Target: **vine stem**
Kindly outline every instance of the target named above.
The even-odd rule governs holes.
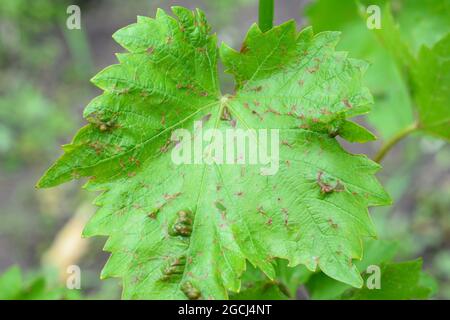
[[[375,160],[379,164],[384,158],[389,151],[398,143],[407,136],[418,129],[418,123],[416,122],[406,127],[400,131],[384,144],[376,154],[374,158],[374,162]]]
[[[259,26],[262,32],[266,32],[273,28],[274,13],[274,0],[259,0]]]

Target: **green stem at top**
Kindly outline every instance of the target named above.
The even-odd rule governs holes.
[[[407,127],[400,131],[393,137],[384,144],[377,153],[374,158],[374,161],[380,163],[384,158],[387,153],[400,141],[411,133],[417,130],[418,130],[418,124],[415,122]]]
[[[274,0],[259,0],[259,26],[262,31],[262,32],[266,32],[273,28],[274,12]]]

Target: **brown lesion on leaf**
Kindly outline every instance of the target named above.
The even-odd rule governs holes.
[[[111,130],[119,127],[119,126],[116,121],[109,116],[105,116],[103,113],[97,112],[95,112],[91,114],[86,118],[88,122],[95,126],[101,132],[107,132],[111,131]]]
[[[185,281],[181,286],[181,290],[189,300],[197,300],[201,298],[201,292],[189,281]]]
[[[116,154],[121,153],[125,150],[124,149],[122,146],[118,145],[114,145],[114,150]]]
[[[176,192],[178,193],[170,194],[164,194],[164,196],[163,196],[166,201],[170,201],[175,199],[181,195],[183,193],[179,192]]]
[[[209,113],[207,114],[201,118],[201,122],[204,124],[209,121],[212,115],[213,114]]]
[[[298,126],[299,128],[304,130],[308,130],[310,129],[310,125],[309,125],[305,123],[301,124]],[[304,153],[309,153],[309,151],[308,151]]]
[[[345,190],[344,187],[340,181],[338,179],[334,185],[332,185],[323,181],[323,174],[325,174],[321,171],[319,171],[317,177],[317,183],[319,186],[321,190],[321,192],[326,194],[334,192],[341,192]]]
[[[348,109],[351,109],[353,107],[351,103],[350,103],[348,99],[343,99],[342,102]]]
[[[290,148],[291,148],[293,147],[291,143],[290,143],[286,140],[282,140],[281,143],[282,146],[286,146]]]
[[[184,237],[188,237],[191,235],[192,229],[192,214],[190,211],[186,210],[182,210],[178,212],[178,217],[177,219],[172,227],[172,235],[178,235]]]
[[[307,67],[307,72],[312,74],[317,72],[319,68],[316,66],[308,68]]]
[[[123,171],[127,169],[127,165],[124,163],[123,159],[120,158],[119,161],[119,165],[122,170]]]
[[[247,44],[245,43],[244,42],[240,50],[240,53],[244,54],[248,52],[249,49]]]
[[[230,121],[232,119],[231,116],[230,112],[227,106],[224,106],[222,109],[222,113],[220,117],[220,119],[226,121]]]
[[[327,221],[330,226],[334,229],[338,229],[338,224],[334,222],[335,221],[331,218],[330,217]]]
[[[265,112],[266,113],[271,113],[275,115],[280,116],[282,115],[282,113],[272,108],[268,108]]]
[[[176,192],[178,193],[170,194],[164,194],[163,196],[164,200],[165,201],[159,204],[147,214],[148,217],[152,219],[156,219],[157,215],[161,212],[162,209],[172,201],[181,195],[181,192]]]
[[[162,153],[166,153],[169,150],[170,146],[174,143],[174,141],[170,139],[168,139],[165,143],[160,149],[161,154]]]
[[[105,148],[105,144],[102,143],[98,141],[97,141],[90,143],[88,146],[94,150],[97,155],[99,155],[103,152]]]
[[[250,91],[259,92],[261,92],[263,88],[260,84],[259,86],[257,86],[253,88],[250,89]]]
[[[283,208],[281,209],[284,217],[284,224],[287,228],[288,225],[289,217],[289,212],[287,208]]]
[[[158,207],[154,209],[147,213],[147,215],[149,218],[154,220],[155,218],[156,220],[157,215],[160,211],[160,207]]]
[[[129,161],[130,164],[136,166],[136,167],[140,167],[141,164],[139,159],[138,159],[134,157],[129,157],[128,161]]]
[[[163,280],[167,280],[175,276],[179,276],[183,274],[185,268],[186,262],[186,258],[183,254],[182,256],[178,257],[171,261],[169,261],[167,265],[163,268],[162,273],[163,275],[161,279]]]
[[[251,112],[252,114],[257,116],[262,122],[263,120],[265,119],[261,116],[262,115],[255,110],[252,110]]]
[[[260,207],[257,207],[257,212],[263,216],[264,217],[268,217],[268,216],[263,207],[262,206],[258,206]]]

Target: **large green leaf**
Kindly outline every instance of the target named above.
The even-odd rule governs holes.
[[[238,90],[232,95],[221,95],[216,73],[218,54],[215,35],[209,35],[209,27],[202,12],[174,7],[175,19],[159,9],[155,19],[139,17],[138,22],[117,32],[113,38],[130,52],[117,55],[120,63],[107,68],[94,77],[93,82],[105,92],[90,103],[84,113],[89,122],[64,149],[65,153],[37,184],[41,187],[51,187],[78,177],[90,177],[87,189],[103,191],[95,203],[101,207],[85,228],[84,235],[104,235],[109,237],[104,249],[113,253],[102,272],[102,277],[123,277],[125,298],[227,298],[228,290],[240,291],[240,277],[248,260],[271,279],[275,278],[274,258],[288,259],[290,267],[303,264],[312,271],[319,268],[329,276],[357,287],[362,285],[361,275],[351,260],[362,257],[361,238],[375,235],[366,207],[389,203],[389,198],[374,176],[379,166],[364,156],[348,154],[334,138],[340,134],[358,142],[373,138],[364,128],[351,125],[346,118],[368,112],[371,96],[361,83],[366,64],[334,50],[339,35],[334,32],[324,32],[314,35],[310,27],[298,33],[294,22],[288,22],[263,34],[256,25],[251,28],[240,52],[223,45],[220,53],[227,70],[235,76]],[[223,164],[214,160],[212,149],[199,150],[208,164],[175,164],[170,154],[190,144],[190,139],[172,136],[174,129],[189,129],[195,137],[201,137],[200,130],[216,129],[223,133],[228,129],[272,129],[279,134],[279,169],[275,175],[266,175],[265,165]],[[203,145],[214,144],[218,138],[210,137]],[[247,143],[245,154],[253,150]]]

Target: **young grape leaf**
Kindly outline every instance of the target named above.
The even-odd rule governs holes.
[[[388,263],[380,267],[380,289],[364,287],[361,289],[350,289],[343,295],[343,299],[360,300],[400,300],[423,299],[429,298],[432,292],[434,284],[428,280],[426,274],[422,273],[422,262],[419,258],[418,260],[396,263]]]
[[[395,11],[396,19],[400,27],[399,29],[402,37],[408,45],[414,55],[417,55],[422,46],[432,47],[443,38],[447,35],[450,30],[450,1],[432,0],[412,1],[404,0],[399,3],[394,3],[392,6]]]
[[[450,141],[450,89],[449,85],[450,81],[450,33],[434,45],[431,49],[425,46],[421,48],[416,64],[412,72],[416,87],[416,100],[419,117],[419,128],[430,134]]]
[[[108,67],[93,78],[93,83],[105,91],[87,106],[84,115],[89,122],[64,149],[65,153],[47,172],[38,183],[38,187],[50,187],[79,177],[90,177],[86,188],[103,192],[96,200],[99,209],[83,231],[85,236],[104,235],[109,237],[104,249],[112,253],[102,272],[102,277],[123,277],[123,298],[171,299],[228,298],[228,291],[240,291],[240,278],[248,261],[272,279],[276,278],[273,263],[276,257],[288,260],[291,267],[303,263],[310,271],[319,268],[329,276],[359,288],[363,281],[352,260],[362,258],[361,238],[376,235],[366,207],[390,203],[389,198],[374,176],[379,166],[364,156],[348,154],[335,139],[344,127],[344,135],[355,141],[366,141],[372,137],[363,127],[348,125],[347,118],[368,112],[371,96],[361,83],[366,64],[334,50],[340,36],[334,32],[324,32],[314,35],[310,27],[298,33],[292,20],[263,34],[256,25],[251,28],[239,53],[223,44],[219,52],[227,70],[236,77],[237,89],[233,95],[220,94],[217,76],[218,48],[203,13],[174,6],[175,19],[159,9],[155,19],[139,17],[136,23],[118,31],[113,38],[129,52],[118,55],[119,64]],[[213,133],[202,142],[203,133],[209,129],[223,134],[228,130],[265,130],[273,134],[271,142],[280,141],[272,151],[279,150],[279,161],[254,164],[224,164],[215,158],[218,148],[210,148],[220,139]],[[198,142],[196,151],[205,159],[192,164],[178,163],[171,157],[192,143]],[[232,160],[241,160],[247,154],[252,157],[255,145],[247,143],[238,155],[233,148],[225,155]],[[189,136],[175,133],[181,128],[193,133]]]
[[[450,91],[448,86],[449,76],[450,26],[449,22],[450,16],[450,6],[438,0],[426,0],[417,2],[405,2],[404,9],[399,16],[400,26],[395,23],[390,4],[385,5],[382,13],[383,19],[382,23],[383,28],[375,31],[380,38],[383,44],[393,56],[400,67],[405,69],[408,77],[412,78],[416,91],[414,93],[418,116],[418,128],[423,132],[443,139],[450,140],[449,117],[449,111]],[[432,12],[432,18],[426,20],[418,19],[418,15],[424,17],[424,12]],[[419,51],[417,57],[413,56],[416,51]]]
[[[323,30],[331,28],[344,31],[341,45],[357,57],[369,60],[372,65],[366,77],[367,84],[376,97],[374,110],[368,116],[368,120],[386,140],[410,125],[414,120],[413,112],[414,102],[410,95],[408,78],[410,74],[417,78],[419,94],[416,103],[419,115],[420,127],[422,131],[448,140],[449,133],[445,131],[447,113],[442,107],[448,99],[447,81],[437,81],[433,91],[430,87],[438,77],[445,77],[445,59],[433,62],[433,56],[423,59],[427,47],[432,48],[440,43],[441,53],[444,48],[443,42],[450,30],[450,3],[437,0],[411,1],[388,1],[384,0],[368,1],[349,0],[341,3],[331,0],[318,0],[311,3],[305,11],[315,29]],[[369,5],[378,5],[381,9],[381,29],[369,30],[366,26],[368,15],[366,10]],[[440,67],[435,64],[441,64],[442,69],[427,69],[427,67]],[[441,118],[441,122],[433,121],[433,117]],[[432,106],[433,98],[438,104]]]

